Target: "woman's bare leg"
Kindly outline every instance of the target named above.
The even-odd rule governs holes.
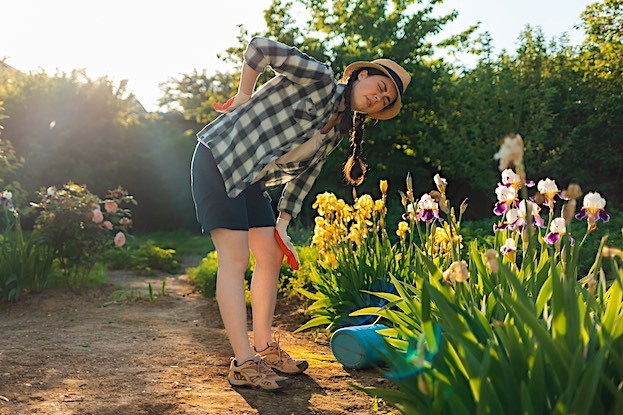
[[[254,353],[251,349],[248,336],[247,317],[244,293],[244,274],[249,264],[249,232],[218,228],[211,231],[211,237],[216,249],[218,257],[217,285],[216,294],[220,312],[236,360],[239,364],[253,357]]]
[[[275,309],[279,274],[283,258],[283,254],[274,237],[274,227],[250,228],[248,237],[249,245],[256,261],[251,284],[252,313],[253,317],[254,347],[258,350],[263,350],[270,344],[271,340],[273,318]]]

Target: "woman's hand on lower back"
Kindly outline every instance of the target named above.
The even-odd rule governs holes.
[[[249,95],[239,92],[235,96],[230,98],[224,103],[217,103],[213,104],[213,108],[220,113],[226,113],[231,112],[243,104],[247,102],[251,99],[251,95]]]

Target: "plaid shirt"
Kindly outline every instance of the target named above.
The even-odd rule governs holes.
[[[202,129],[197,135],[199,141],[210,148],[223,178],[228,196],[234,198],[252,183],[257,175],[271,162],[312,137],[314,133],[326,125],[332,115],[336,113],[344,91],[344,84],[338,84],[329,65],[321,63],[296,49],[266,38],[256,37],[250,41],[244,54],[245,63],[261,74],[268,65],[278,74],[255,92],[249,101],[229,113],[224,114]],[[311,159],[277,165],[260,180],[267,189],[286,184],[277,207],[296,217],[301,209],[304,199],[309,192],[327,157],[340,141],[339,133],[335,127],[325,137],[323,144]]]

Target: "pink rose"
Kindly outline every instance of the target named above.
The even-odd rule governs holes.
[[[113,228],[113,224],[109,221],[104,221],[102,225],[108,230],[112,230]]]
[[[121,247],[125,244],[126,240],[126,238],[123,232],[118,232],[115,237],[114,240],[114,242],[117,247]]]
[[[104,219],[103,214],[100,209],[95,209],[94,211],[93,209],[93,214],[92,221],[97,224],[101,223],[103,220]]]
[[[113,214],[117,212],[118,208],[118,204],[112,201],[106,201],[105,204],[105,208],[106,212],[111,213]]]

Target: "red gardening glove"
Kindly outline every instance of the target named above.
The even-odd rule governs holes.
[[[281,249],[286,258],[286,261],[294,271],[299,269],[299,260],[298,255],[294,247],[291,242],[289,237],[286,232],[286,230],[288,223],[289,222],[278,218],[274,232],[275,238]]]
[[[224,104],[218,103],[214,103],[213,107],[217,112],[222,113],[226,113],[231,112],[238,107],[243,104],[250,100],[251,96],[243,93],[239,92],[235,96],[228,99]]]

